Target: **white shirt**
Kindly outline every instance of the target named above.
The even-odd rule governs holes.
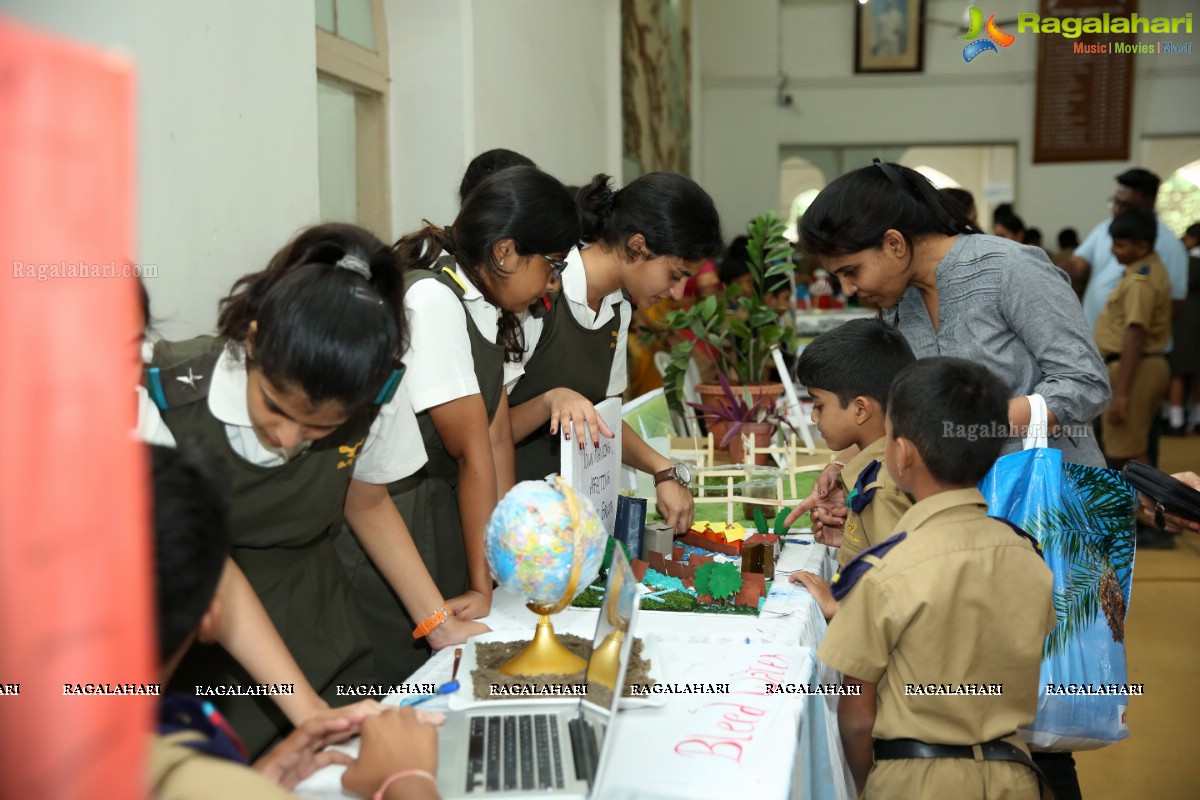
[[[403,380],[392,401],[384,405],[372,424],[362,450],[354,465],[354,477],[363,482],[381,484],[399,480],[417,471],[427,460],[419,430],[406,391],[408,380]],[[255,465],[267,467],[281,466],[307,449],[312,442],[303,442],[290,450],[271,449],[260,441],[251,424],[247,401],[247,379],[244,356],[238,347],[234,354],[227,348],[222,350],[214,367],[207,399],[209,411],[223,424],[228,442],[238,456]],[[174,446],[174,437],[162,420],[159,410],[142,389],[139,393],[138,436],[144,442]],[[405,441],[405,448],[388,448],[375,446],[381,441]]]
[[[627,383],[627,340],[632,311],[631,304],[624,299],[622,291],[618,289],[603,298],[598,312],[592,311],[587,301],[588,293],[587,278],[579,249],[573,249],[567,256],[568,266],[562,276],[562,293],[575,320],[587,330],[597,330],[608,324],[614,314],[612,306],[620,300],[620,326],[606,396],[618,396],[624,393]],[[529,318],[525,325],[527,354],[531,353],[542,331],[542,320]]]

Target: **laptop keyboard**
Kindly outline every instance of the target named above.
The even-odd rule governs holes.
[[[504,716],[474,716],[470,718],[466,783],[466,792],[541,791],[564,788],[562,753],[555,716],[544,714],[527,714]],[[572,729],[572,741],[576,737]]]

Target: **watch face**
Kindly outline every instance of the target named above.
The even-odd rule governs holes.
[[[690,484],[692,476],[691,470],[687,464],[681,463],[677,463],[675,466],[675,473],[679,481],[685,485]]]

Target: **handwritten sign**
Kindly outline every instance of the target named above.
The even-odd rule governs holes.
[[[570,439],[562,439],[560,472],[577,492],[587,497],[595,508],[608,534],[614,534],[617,501],[621,464],[621,402],[619,398],[610,398],[596,405],[596,410],[616,436],[611,439],[599,437],[599,447],[595,447],[582,430],[574,431]],[[579,442],[584,442],[584,449],[580,449]]]

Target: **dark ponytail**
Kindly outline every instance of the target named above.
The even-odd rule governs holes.
[[[689,262],[716,258],[723,250],[719,216],[711,197],[690,178],[676,173],[652,172],[639,177],[625,187],[615,192],[609,187],[610,176],[599,174],[577,192],[576,199],[584,243],[601,243],[607,249],[620,249],[627,259],[636,256],[627,247],[628,238],[641,232],[651,256],[673,256]]]
[[[351,414],[372,402],[390,376],[407,341],[400,274],[390,250],[372,234],[356,225],[329,223],[306,228],[274,255],[264,270],[240,278],[220,305],[218,332],[226,341],[246,344],[251,321],[258,322],[253,344],[253,362],[273,384],[301,389],[312,404],[334,401]]]
[[[912,169],[876,159],[874,164],[840,176],[818,194],[799,222],[800,245],[806,253],[818,256],[839,256],[880,247],[887,229],[895,229],[903,236],[911,249],[915,240],[930,234],[952,235],[978,233],[959,206],[937,190],[924,175]]]
[[[507,361],[518,362],[523,358],[525,346],[522,328],[516,315],[502,308],[489,286],[507,279],[508,271],[494,259],[494,245],[505,239],[513,239],[518,256],[541,255],[570,251],[580,240],[579,222],[571,196],[557,179],[531,166],[516,166],[488,175],[469,194],[452,226],[442,230],[426,221],[424,227],[399,239],[392,249],[402,270],[429,268],[443,250],[451,255],[488,302],[500,309],[499,330]]]

